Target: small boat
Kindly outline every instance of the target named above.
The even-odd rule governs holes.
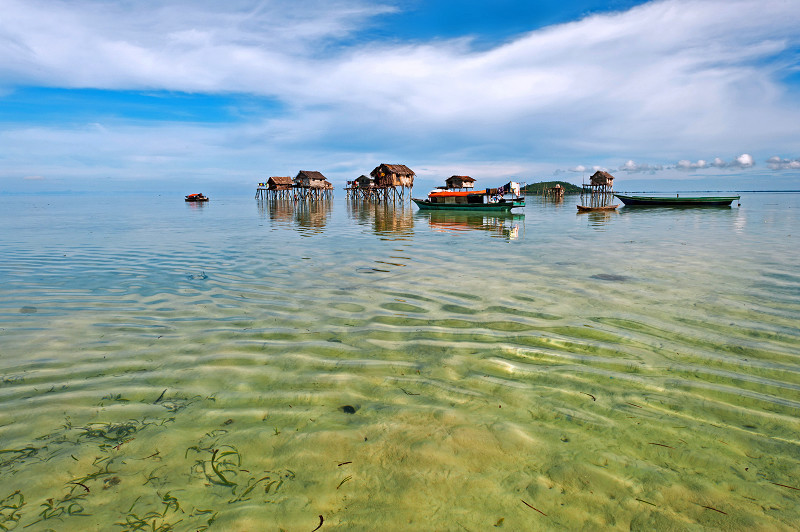
[[[613,205],[595,206],[589,206],[577,205],[578,212],[583,212],[606,211],[611,211],[616,210],[619,204],[611,204]]]
[[[669,196],[652,196],[626,195],[614,194],[627,206],[728,206],[735,200],[739,200],[741,196],[686,196],[682,197],[677,193],[675,197]]]
[[[509,211],[514,208],[525,206],[525,196],[517,196],[507,199],[498,194],[496,189],[486,189],[478,191],[465,191],[435,190],[430,193],[426,199],[411,198],[420,209],[441,210],[461,210],[490,211]]]
[[[204,202],[209,201],[209,198],[205,196],[201,193],[195,193],[197,194],[192,194],[185,196],[185,201],[188,202]]]

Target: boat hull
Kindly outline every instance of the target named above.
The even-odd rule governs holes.
[[[612,204],[614,205],[596,206],[589,206],[577,205],[577,210],[580,212],[608,211],[616,210],[619,204]]]
[[[412,198],[419,208],[427,210],[454,211],[480,211],[507,212],[514,208],[523,207],[525,206],[524,200],[506,201],[502,201],[493,203],[469,204],[456,204],[434,203],[427,200]]]
[[[627,206],[724,206],[729,206],[734,201],[740,199],[740,196],[695,197],[682,197],[678,196],[672,197],[644,196],[633,196],[614,194]]]

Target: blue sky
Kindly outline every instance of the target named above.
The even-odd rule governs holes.
[[[294,175],[300,169],[318,169],[340,186],[382,162],[406,164],[416,171],[421,188],[436,185],[452,174],[469,174],[488,186],[514,178],[529,182],[556,178],[578,183],[598,167],[613,172],[622,188],[800,189],[800,11],[797,0],[537,1],[424,1],[300,0],[293,2],[245,0],[153,0],[138,2],[99,0],[0,0],[0,191],[91,187],[100,180],[122,188],[181,187],[190,182],[231,190],[247,188],[271,175]]]

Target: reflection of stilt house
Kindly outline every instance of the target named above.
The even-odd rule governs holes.
[[[447,179],[446,180],[446,188],[456,190],[470,190],[474,189],[474,185],[475,179],[469,176],[462,176],[454,175]]]
[[[598,171],[590,177],[590,184],[582,184],[581,201],[584,206],[591,207],[599,207],[608,206],[613,199],[613,185],[614,177],[606,171]]]
[[[406,189],[409,191],[408,195],[410,199],[415,175],[413,171],[404,165],[396,164],[381,164],[372,171],[370,175],[374,180],[374,190],[373,199],[380,201],[404,201]]]
[[[305,235],[318,233],[322,233],[327,225],[327,221],[331,211],[332,203],[325,198],[320,201],[306,202],[298,202],[294,211],[294,223]]]
[[[324,175],[317,171],[300,171],[293,181],[294,195],[295,199],[301,200],[310,199],[328,199],[332,197],[333,185],[327,181]]]

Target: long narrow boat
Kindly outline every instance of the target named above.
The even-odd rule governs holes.
[[[734,201],[740,199],[740,196],[685,196],[681,197],[678,193],[675,197],[669,196],[647,196],[614,194],[627,206],[728,206]]]
[[[477,191],[454,191],[444,190],[431,192],[426,199],[411,198],[420,209],[441,210],[509,211],[514,208],[525,206],[525,200],[523,196],[507,199],[502,197],[498,199],[489,189]]]
[[[606,211],[612,211],[618,208],[620,204],[610,204],[612,205],[595,206],[591,206],[577,205],[578,212],[583,212]]]

